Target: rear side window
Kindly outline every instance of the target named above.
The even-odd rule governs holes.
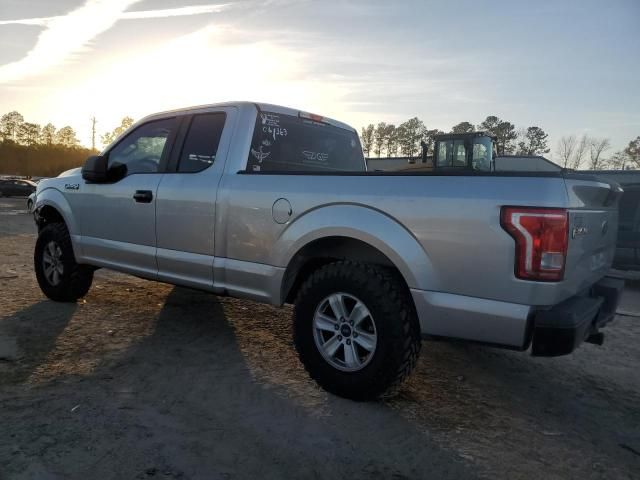
[[[354,171],[360,172],[365,170],[363,153],[356,133],[331,125],[289,115],[285,115],[268,112],[259,112],[256,122],[247,164],[247,172],[284,172],[288,171],[305,172]]]
[[[225,121],[225,113],[208,113],[193,116],[182,150],[178,166],[178,172],[189,173],[199,172],[207,168],[214,163],[216,156]]]

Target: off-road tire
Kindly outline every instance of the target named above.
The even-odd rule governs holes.
[[[407,288],[395,273],[383,267],[349,261],[338,261],[321,267],[311,274],[302,284],[296,298],[293,318],[294,341],[300,360],[312,378],[324,389],[339,396],[360,401],[373,399],[394,392],[415,367],[421,347],[421,335],[416,313]],[[375,321],[377,333],[377,344],[375,352],[369,363],[360,370],[353,372],[347,372],[337,369],[325,360],[316,345],[313,329],[313,317],[318,306],[329,294],[341,292],[353,295],[365,303]]]
[[[43,293],[52,300],[60,302],[74,302],[86,295],[92,284],[94,269],[90,266],[78,264],[75,259],[69,233],[64,223],[51,223],[42,228],[37,239],[34,255],[34,267],[38,283]],[[60,259],[63,266],[60,283],[53,286],[47,279],[44,271],[43,260],[44,248],[52,241],[56,242],[62,252]]]

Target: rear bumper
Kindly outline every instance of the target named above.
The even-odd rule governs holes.
[[[606,277],[592,286],[584,295],[572,297],[549,309],[535,313],[533,318],[532,355],[539,356],[556,356],[569,354],[585,340],[601,343],[602,337],[598,330],[614,318],[624,284],[623,280]]]

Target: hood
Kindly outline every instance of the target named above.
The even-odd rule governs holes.
[[[60,180],[71,177],[81,178],[81,167],[77,167],[63,172],[59,175],[57,177],[44,179],[40,181],[37,185],[36,193],[38,193],[48,188],[57,188],[61,189],[64,184],[64,180]]]
[[[59,174],[58,177],[64,177],[71,176],[77,174],[81,172],[81,167],[75,167],[77,168],[70,169]]]

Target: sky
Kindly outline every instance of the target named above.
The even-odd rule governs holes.
[[[342,120],[359,129],[368,123],[399,123],[417,115],[429,127],[447,131],[462,120],[478,124],[488,115],[496,115],[520,127],[539,126],[548,132],[552,158],[559,137],[571,134],[610,138],[613,151],[623,148],[640,133],[640,0],[565,0],[512,1],[245,0],[0,0],[0,115],[17,109],[29,122],[73,126],[83,144],[90,145],[91,117],[96,116],[98,134],[114,129],[125,115],[138,119],[150,113],[180,107],[234,100],[248,100],[286,105]]]

